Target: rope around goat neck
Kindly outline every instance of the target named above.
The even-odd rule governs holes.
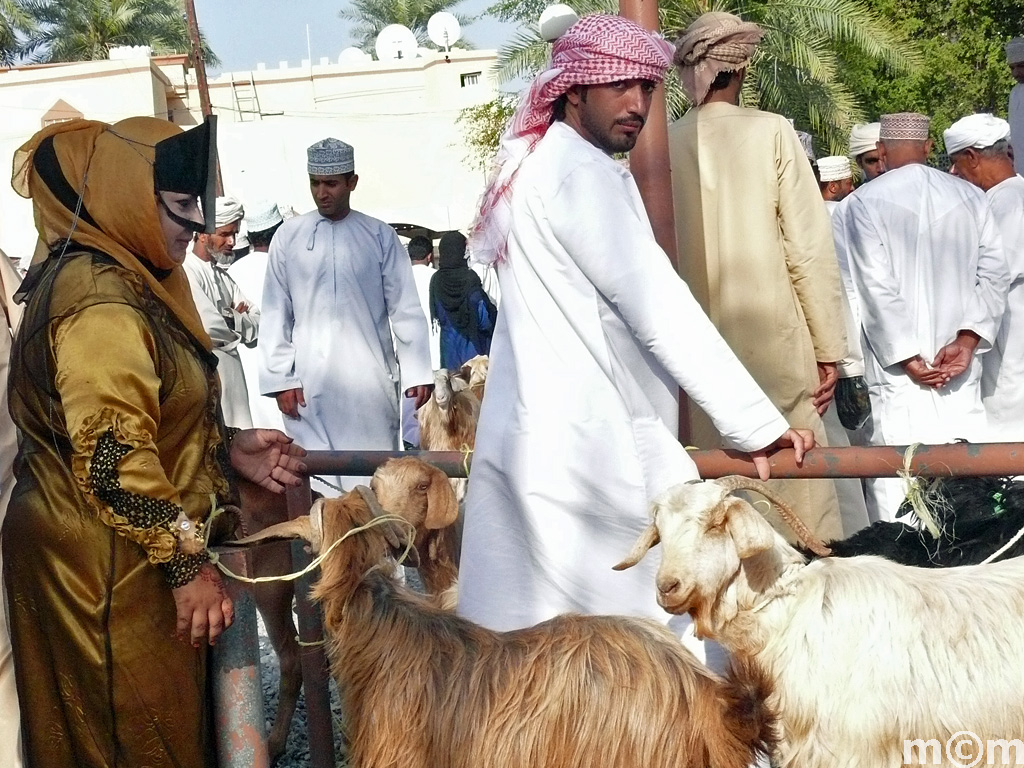
[[[248,577],[235,573],[222,563],[218,553],[210,551],[210,560],[224,575],[235,580],[251,584],[267,583],[281,581],[294,581],[306,575],[316,569],[334,549],[350,536],[370,529],[386,522],[403,524],[408,527],[413,534],[408,540],[404,551],[397,562],[401,566],[407,558],[413,546],[413,540],[415,533],[415,527],[408,521],[401,517],[394,515],[383,515],[372,520],[364,525],[351,529],[316,557],[304,568],[297,572],[276,576]]]

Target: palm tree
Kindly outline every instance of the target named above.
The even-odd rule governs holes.
[[[22,50],[36,62],[86,61],[107,58],[108,50],[115,46],[148,45],[158,54],[190,51],[191,46],[182,3],[178,0],[27,0],[25,7],[38,28],[29,36]],[[209,65],[220,63],[204,43],[204,58]]]
[[[864,111],[849,88],[838,77],[838,50],[851,51],[881,64],[894,74],[912,72],[920,65],[920,56],[914,46],[902,39],[861,0],[662,0],[659,11],[661,28],[668,39],[674,39],[699,15],[708,11],[727,11],[759,24],[766,32],[750,67],[743,95],[743,104],[786,115],[815,136],[821,148],[830,153],[843,153],[850,126],[864,118]],[[499,51],[499,78],[503,81],[530,77],[544,66],[551,48],[534,32],[538,0],[505,0],[488,10],[506,20],[515,19],[532,24]],[[666,97],[670,119],[677,119],[690,105],[673,71],[666,78]],[[566,0],[579,13],[617,13],[617,0]]]
[[[351,33],[358,47],[367,52],[372,52],[376,37],[383,28],[391,24],[402,24],[411,30],[421,46],[434,47],[427,35],[427,23],[431,16],[440,11],[451,12],[452,7],[458,4],[462,0],[351,0],[351,7],[339,11],[339,18],[355,23]],[[463,27],[472,23],[474,18],[463,14],[453,13]],[[468,47],[466,41],[461,40],[459,44]]]
[[[0,65],[8,66],[14,64],[19,57],[20,47],[19,32],[25,35],[29,34],[33,28],[32,18],[18,0],[0,0]]]

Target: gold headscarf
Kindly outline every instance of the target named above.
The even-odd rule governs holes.
[[[748,65],[764,33],[758,25],[726,12],[708,12],[697,18],[683,33],[676,43],[676,51],[672,61],[677,67],[684,90],[695,105],[703,104],[711,85],[719,73],[736,71]]]
[[[182,132],[181,128],[169,122],[151,117],[133,117],[110,125],[99,121],[75,120],[43,128],[16,151],[11,185],[19,195],[32,199],[36,227],[44,249],[38,249],[34,262],[46,257],[44,252],[67,239],[107,254],[125,268],[140,275],[154,293],[208,352],[212,345],[197,312],[185,271],[168,255],[157,209],[153,167],[156,143]],[[35,162],[37,151],[50,152],[46,140],[51,138],[56,161],[69,189],[55,190],[42,177]]]

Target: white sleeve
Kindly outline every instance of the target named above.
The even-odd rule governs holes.
[[[839,375],[842,379],[864,375],[865,368],[861,337],[860,315],[849,266],[848,243],[845,224],[846,207],[841,205],[833,209],[832,227],[838,265],[843,289],[841,298],[843,315],[847,331],[849,354],[838,362]]]
[[[240,336],[242,343],[250,347],[255,346],[258,336],[261,313],[260,308],[243,293],[237,283],[226,271],[222,271],[221,277],[225,284],[231,297],[231,306],[234,317],[235,329]],[[243,303],[250,308],[245,312],[238,312],[236,307]]]
[[[410,260],[395,231],[383,232],[381,245],[383,253],[381,268],[384,297],[396,346],[396,351],[401,373],[401,388],[403,392],[412,387],[431,383],[433,379],[429,342],[429,329],[420,301]]]
[[[257,347],[259,372],[259,392],[264,395],[273,395],[282,391],[302,387],[302,383],[295,371],[295,350],[292,339],[294,320],[292,300],[285,267],[286,257],[279,244],[281,238],[277,238],[271,243],[261,305],[262,329]]]
[[[214,349],[228,351],[237,347],[240,335],[229,327],[217,304],[218,296],[217,286],[213,283],[212,278],[186,260],[183,266],[188,278],[194,302],[204,328],[210,336]]]
[[[1003,319],[1010,283],[1010,275],[1002,239],[991,208],[986,200],[980,207],[980,238],[975,285],[967,305],[961,329],[973,331],[987,344],[979,344],[979,349],[992,348]]]
[[[601,295],[614,306],[637,340],[648,349],[683,390],[708,414],[725,440],[743,450],[757,450],[774,442],[789,426],[748,373],[714,327],[654,239],[649,223],[630,202],[634,192],[616,171],[590,162],[575,169],[550,202],[547,214],[556,238]]]

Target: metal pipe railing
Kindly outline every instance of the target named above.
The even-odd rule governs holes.
[[[772,478],[897,477],[905,468],[908,445],[840,448],[816,448],[806,453],[802,466],[797,466],[792,449],[779,450],[769,457]],[[943,445],[915,445],[907,468],[912,475],[924,477],[968,476],[1005,476],[1024,475],[1024,443],[997,443],[983,444],[955,443]],[[467,477],[472,457],[459,452],[309,451],[305,459],[308,475],[370,476],[377,468],[391,458],[415,456],[439,468],[451,477]],[[328,666],[321,645],[303,647],[302,669],[311,762],[314,768],[334,767],[333,734],[327,683]],[[701,477],[708,479],[730,475],[757,476],[753,463],[745,454],[727,450],[697,450],[690,453]],[[305,600],[310,576],[296,586],[301,640],[306,644],[322,641],[322,627],[317,609]],[[288,514],[292,518],[306,514],[311,506],[311,493],[308,476],[305,484],[288,492]],[[309,563],[301,548],[292,548],[296,570]]]
[[[779,450],[769,457],[773,478],[895,477],[903,469],[908,446],[871,446],[873,447],[816,448],[807,452],[802,466],[796,466],[792,449]],[[914,446],[910,468],[911,473],[922,477],[1008,475],[1024,474],[1024,443],[955,443],[951,444]],[[310,475],[370,475],[389,458],[416,456],[438,467],[451,477],[467,477],[472,458],[460,452],[310,451],[304,460]],[[756,477],[753,462],[742,453],[728,450],[698,450],[690,453],[701,477],[710,479],[732,474]]]

